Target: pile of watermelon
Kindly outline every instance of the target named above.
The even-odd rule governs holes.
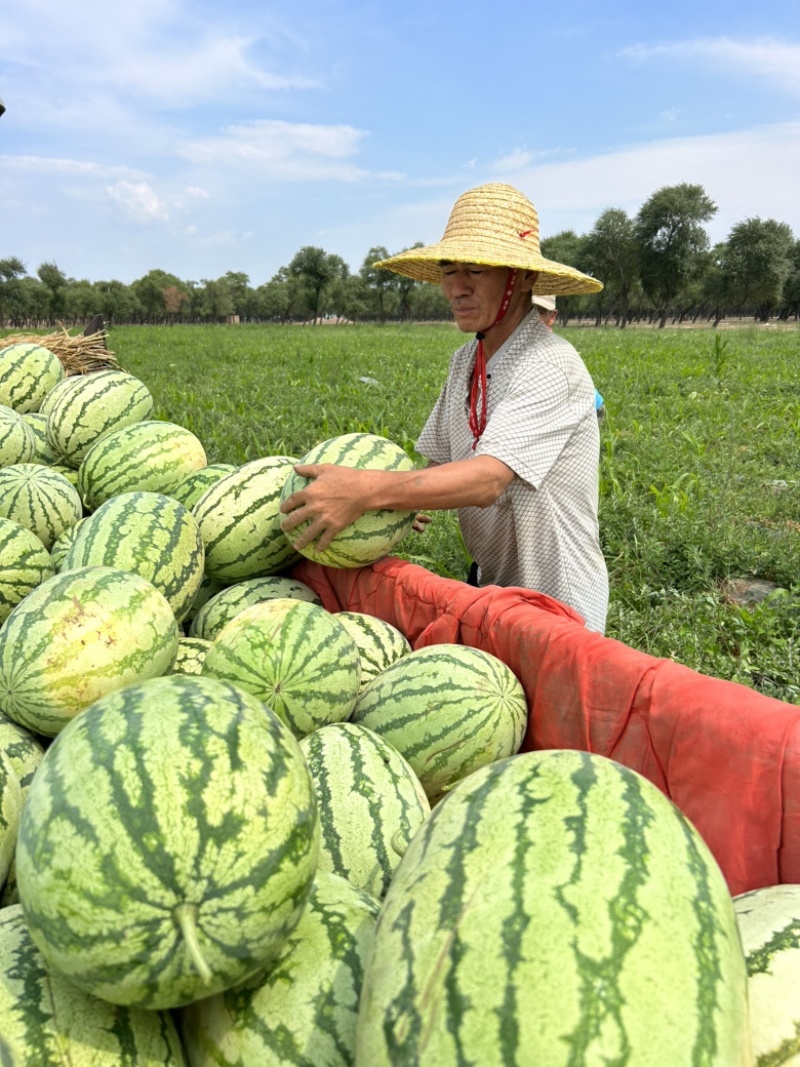
[[[505,663],[477,649],[447,644],[414,649],[394,626],[358,612],[327,612],[311,589],[287,573],[299,554],[280,526],[279,504],[298,484],[294,456],[266,456],[238,467],[211,461],[194,433],[153,416],[153,399],[144,383],[119,369],[65,377],[56,357],[27,342],[0,351],[0,1064],[220,1067],[514,1064],[747,1065],[779,1049],[800,1055],[798,1009],[787,1005],[799,979],[800,897],[731,899],[718,866],[694,828],[652,784],[617,763],[588,753],[553,751],[518,754],[530,713],[521,684]],[[413,514],[371,512],[312,559],[329,566],[360,567],[388,553],[411,528]],[[389,440],[352,433],[314,446],[303,459],[369,468],[410,469],[411,460]],[[764,914],[744,938],[744,915]]]

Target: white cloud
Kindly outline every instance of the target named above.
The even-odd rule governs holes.
[[[726,37],[692,39],[654,46],[644,45],[632,46],[621,51],[622,55],[638,63],[643,63],[660,56],[680,60],[699,60],[708,62],[713,68],[732,76],[751,75],[766,83],[770,83],[794,95],[800,95],[800,45],[768,37],[744,41],[736,41]]]
[[[106,196],[114,203],[121,207],[126,214],[135,221],[145,222],[168,219],[169,215],[168,205],[161,199],[147,182],[134,183],[126,181],[119,181],[115,185],[106,187]]]
[[[186,140],[175,148],[179,155],[195,164],[202,165],[245,167],[252,173],[255,167],[260,175],[287,181],[300,180],[331,180],[353,182],[370,177],[397,181],[401,176],[393,172],[376,175],[345,161],[356,153],[367,132],[347,125],[294,124],[278,120],[259,120],[251,123],[229,126],[218,136]]]
[[[0,155],[0,167],[6,170],[24,171],[33,174],[56,174],[67,176],[107,178],[124,176],[135,180],[142,176],[140,171],[125,166],[107,165],[91,161],[62,158],[50,158],[39,156],[24,156]]]
[[[511,181],[529,195],[541,212],[543,234],[552,234],[562,228],[589,229],[605,207],[621,207],[634,214],[645,200],[660,187],[686,182],[703,185],[708,195],[717,203],[719,211],[707,228],[713,239],[722,239],[733,224],[750,216],[770,217],[789,224],[800,237],[800,201],[797,195],[797,176],[800,172],[800,122],[779,124],[725,134],[668,139],[622,148],[589,158],[541,164],[514,175]]]

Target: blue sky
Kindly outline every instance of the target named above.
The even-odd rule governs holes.
[[[8,111],[0,120],[0,258],[18,256],[32,275],[41,262],[55,262],[69,277],[130,282],[156,267],[193,282],[243,270],[255,286],[266,281],[304,245],[318,245],[358,269],[373,245],[397,250],[440,238],[451,204],[462,191],[487,181],[508,181],[528,194],[538,207],[543,237],[568,228],[585,233],[605,207],[621,207],[633,214],[656,188],[685,181],[702,184],[720,209],[708,229],[713,240],[722,240],[734,223],[756,215],[788,223],[800,237],[800,25],[797,0],[765,0],[760,5],[677,0],[667,5],[618,0],[543,6],[409,0],[401,4],[331,0],[292,2],[175,0],[3,0],[0,18],[0,95]]]

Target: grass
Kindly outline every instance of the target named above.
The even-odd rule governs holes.
[[[738,681],[793,703],[800,702],[798,551],[800,535],[800,331],[754,327],[725,330],[559,329],[580,351],[606,401],[607,414],[601,429],[601,532],[610,575],[611,597],[607,635],[654,655],[672,658],[702,672]],[[402,327],[129,327],[114,329],[109,340],[122,365],[147,383],[156,399],[157,415],[191,429],[204,442],[210,462],[240,463],[268,454],[302,455],[320,439],[359,429],[391,437],[409,452],[445,377],[450,355],[461,339],[451,325]],[[467,562],[454,515],[437,512],[426,534],[405,541],[398,552],[443,575],[463,577]],[[729,603],[722,592],[727,579],[755,577],[774,583],[777,591],[759,605],[744,607]]]

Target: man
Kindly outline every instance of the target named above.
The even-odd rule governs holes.
[[[551,329],[556,324],[558,314],[556,306],[556,297],[553,295],[533,294],[532,301],[537,309],[542,322]]]
[[[445,386],[415,446],[430,462],[425,469],[409,472],[364,471],[330,465],[297,466],[297,472],[313,481],[282,504],[284,530],[309,522],[297,544],[300,548],[314,541],[319,551],[365,511],[387,508],[421,512],[456,508],[467,548],[477,564],[477,584],[527,587],[551,595],[581,612],[589,628],[604,632],[609,583],[598,534],[598,432],[592,380],[575,348],[541,323],[531,304],[531,293],[579,293],[599,291],[602,283],[570,267],[542,257],[539,244],[538,216],[532,203],[509,184],[493,183],[468,191],[457,200],[440,243],[406,251],[375,265],[415,279],[440,284],[459,329],[476,337],[454,352]]]

